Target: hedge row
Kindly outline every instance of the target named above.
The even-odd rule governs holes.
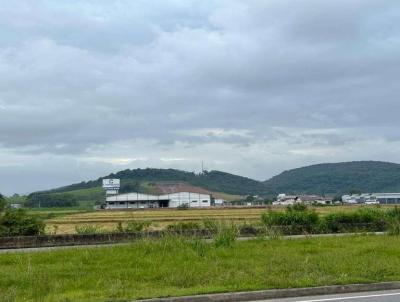
[[[323,216],[318,214],[314,211],[303,205],[296,205],[290,206],[283,212],[270,211],[262,214],[262,223],[268,228],[281,230],[280,231],[285,234],[320,233],[336,233],[366,231],[370,232],[389,231],[395,233],[400,233],[396,230],[400,228],[400,209],[396,207],[385,211],[379,208],[374,208],[362,207],[353,212],[342,212],[330,213]]]

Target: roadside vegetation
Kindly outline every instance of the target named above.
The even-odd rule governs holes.
[[[361,232],[377,232],[388,231],[394,234],[399,233],[400,225],[400,209],[396,207],[385,209],[378,207],[358,207],[354,212],[348,212],[340,211],[328,213],[324,215],[319,214],[313,209],[301,204],[287,207],[284,212],[279,212],[269,211],[263,214],[261,218],[262,222],[267,228],[276,230],[285,235],[315,233],[313,234],[332,233]]]
[[[44,233],[45,224],[41,220],[34,216],[28,214],[22,209],[13,209],[7,208],[7,204],[4,197],[0,193],[0,236],[17,236],[38,235]]]
[[[174,236],[167,236],[159,240],[143,239],[128,245],[86,249],[77,249],[45,251],[37,253],[11,253],[0,255],[0,290],[3,301],[109,301],[234,291],[256,290],[274,288],[306,287],[337,284],[364,283],[400,280],[400,237],[371,235],[287,240],[266,238],[250,241],[232,241],[229,231],[216,236],[210,243],[197,239]]]

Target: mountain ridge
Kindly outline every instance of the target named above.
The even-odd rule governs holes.
[[[95,180],[73,184],[46,191],[39,193],[64,193],[76,190],[100,187],[103,178],[120,178],[122,185],[131,190],[140,190],[144,186],[137,185],[144,182],[173,181],[183,182],[212,191],[238,195],[258,195],[271,197],[279,193],[337,195],[347,193],[351,190],[355,189],[367,192],[400,191],[400,164],[380,161],[350,161],[352,162],[323,163],[287,170],[264,181],[255,180],[250,178],[216,170],[208,171],[198,174],[176,169],[142,168],[134,169],[128,169],[106,175]]]

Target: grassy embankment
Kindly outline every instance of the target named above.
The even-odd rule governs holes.
[[[61,234],[66,233],[75,233],[75,227],[81,225],[94,225],[100,227],[104,230],[114,230],[119,222],[124,223],[133,220],[148,220],[152,222],[151,229],[162,229],[171,224],[181,221],[185,221],[200,222],[205,219],[221,220],[242,223],[246,222],[251,223],[256,223],[260,221],[261,215],[267,210],[264,208],[212,208],[208,209],[200,209],[180,210],[174,209],[152,210],[144,210],[134,211],[136,210],[122,211],[117,210],[107,211],[77,212],[58,214],[56,212],[54,217],[48,216],[46,222],[48,231],[52,231],[55,225],[57,228],[57,233]],[[322,215],[334,212],[353,212],[358,210],[360,206],[329,206],[325,207],[315,207],[316,212]],[[272,211],[284,211],[285,207],[272,207]],[[382,205],[382,209],[389,208]]]
[[[221,246],[192,239],[167,238],[158,241],[144,240],[125,246],[50,251],[35,253],[18,253],[4,254],[0,256],[0,292],[2,301],[98,301],[131,299],[234,291],[255,290],[273,288],[304,287],[336,284],[363,283],[396,280],[400,280],[400,236],[357,236],[287,240],[258,240],[234,243],[230,246]]]

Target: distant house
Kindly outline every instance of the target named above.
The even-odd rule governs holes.
[[[214,205],[217,206],[222,206],[226,205],[226,201],[223,199],[214,199]]]
[[[329,200],[321,196],[317,195],[292,195],[280,194],[277,196],[277,200],[273,202],[273,205],[292,205],[297,203],[312,204],[326,204]]]
[[[22,204],[18,203],[12,203],[11,205],[10,203],[10,208],[17,209],[22,208]]]
[[[294,195],[279,194],[277,197],[277,200],[273,202],[273,205],[292,205],[296,203],[300,203],[302,202],[301,198],[298,197],[300,196]]]

